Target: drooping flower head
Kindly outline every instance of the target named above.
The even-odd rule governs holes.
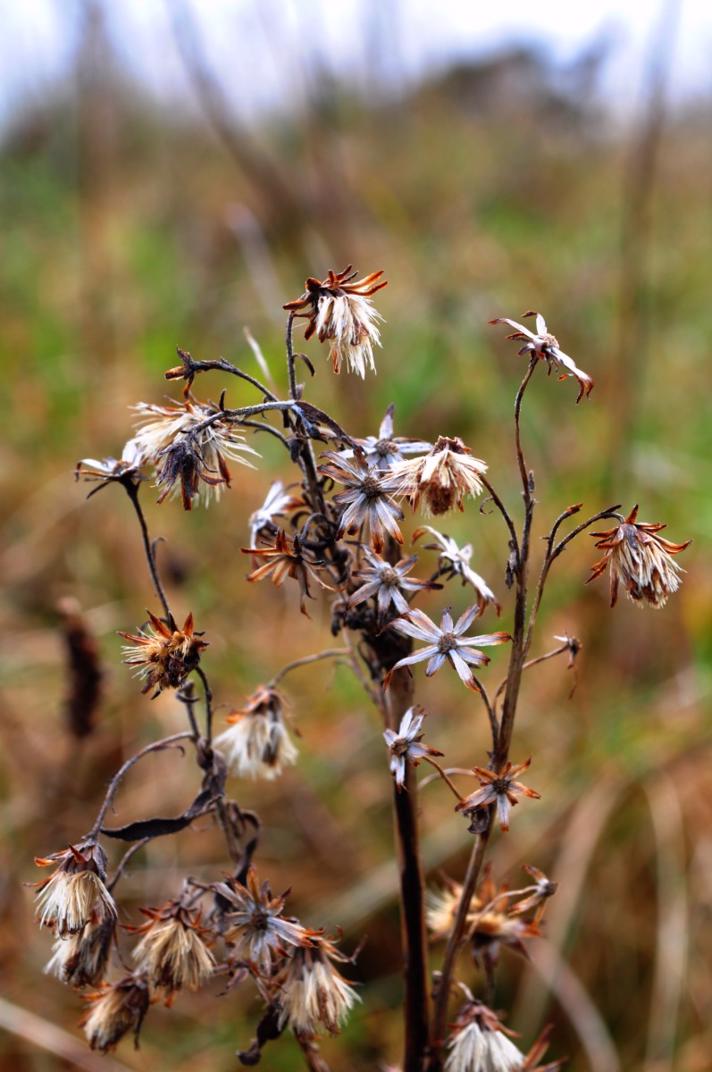
[[[493,604],[499,616],[501,608],[493,592],[482,577],[471,568],[470,563],[473,552],[472,544],[459,546],[454,539],[427,525],[418,528],[413,534],[413,544],[425,533],[429,533],[435,540],[435,544],[425,544],[426,549],[439,550],[439,562],[442,573],[445,577],[460,577],[463,585],[470,584],[477,594],[479,607],[483,610],[488,603]]]
[[[281,774],[283,767],[293,765],[296,761],[298,752],[289,735],[284,719],[284,702],[280,693],[273,687],[262,685],[248,698],[243,707],[233,710],[227,717],[229,728],[216,738],[215,745],[224,755],[229,768],[239,776],[272,780]]]
[[[500,828],[504,831],[509,831],[509,817],[511,808],[517,804],[519,795],[534,799],[540,799],[540,794],[517,780],[517,776],[528,769],[531,763],[531,757],[523,763],[515,765],[508,761],[499,772],[480,767],[474,767],[473,772],[482,786],[455,806],[455,810],[461,811],[468,816],[494,804],[496,808]]]
[[[150,623],[135,634],[120,632],[120,636],[131,643],[123,647],[125,664],[136,667],[136,674],[145,681],[142,692],[146,693],[152,689],[156,690],[155,695],[167,688],[179,688],[188,674],[198,666],[201,653],[208,645],[195,630],[192,613],[188,615],[181,629],[171,627],[148,611]]]
[[[442,756],[444,753],[422,743],[424,732],[422,728],[425,712],[421,709],[411,707],[404,713],[397,731],[388,728],[382,733],[388,747],[390,760],[389,765],[398,787],[404,788],[408,760],[416,767],[424,756]]]
[[[237,955],[254,963],[266,977],[270,977],[272,966],[283,959],[294,947],[309,946],[318,936],[318,932],[313,932],[304,927],[295,918],[284,915],[287,893],[274,897],[268,881],[260,883],[255,867],[249,867],[245,885],[234,879],[214,885],[214,889],[228,905],[224,914],[228,929],[225,937],[235,945]]]
[[[305,340],[316,334],[321,342],[330,340],[329,354],[334,372],[339,373],[345,363],[348,370],[364,378],[367,367],[376,372],[373,350],[374,345],[380,345],[380,333],[376,323],[382,319],[371,300],[372,295],[388,284],[381,278],[383,271],[377,271],[361,279],[356,279],[357,274],[350,265],[341,272],[330,271],[323,281],[310,276],[305,283],[305,292],[300,298],[285,304],[283,308],[298,317],[306,318]]]
[[[309,617],[306,607],[306,598],[313,598],[309,585],[310,580],[314,581],[323,589],[332,590],[317,572],[321,562],[312,558],[304,548],[298,536],[289,537],[281,528],[272,541],[259,547],[241,548],[242,553],[251,555],[262,561],[247,576],[247,582],[254,583],[270,576],[275,587],[280,588],[287,578],[297,580],[300,592],[300,609],[302,614]]]
[[[81,1021],[86,1036],[92,1050],[107,1054],[129,1031],[133,1031],[137,1046],[142,1024],[150,1003],[148,983],[145,977],[136,973],[127,976],[115,984],[105,984],[95,992],[83,997],[90,1004]]]
[[[106,485],[113,482],[137,484],[140,480],[141,455],[132,439],[125,445],[120,460],[112,457],[102,459],[86,458],[77,462],[74,473],[76,481],[81,480],[98,485],[89,494],[89,498]]]
[[[53,928],[60,937],[81,933],[88,924],[97,925],[116,921],[117,913],[115,903],[105,885],[106,873],[106,857],[100,846],[93,840],[52,854],[45,858],[36,858],[35,863],[40,867],[54,866],[55,870],[48,878],[37,884],[37,914],[40,925]]]
[[[410,607],[405,593],[442,587],[434,582],[418,580],[409,576],[417,560],[417,556],[401,559],[395,564],[390,563],[364,546],[363,553],[366,563],[354,576],[363,583],[350,597],[349,601],[352,606],[356,606],[370,598],[375,598],[379,617],[383,620],[391,609],[401,614],[406,614]]]
[[[460,438],[440,436],[428,454],[418,458],[405,460],[397,463],[392,467],[388,486],[396,496],[407,498],[412,508],[416,510],[422,505],[423,513],[428,515],[441,515],[456,507],[462,512],[464,508],[464,499],[468,496],[475,497],[483,491],[483,484],[481,478],[488,468],[485,462],[473,456]]]
[[[670,595],[679,589],[682,569],[672,557],[682,552],[692,542],[674,543],[658,535],[666,524],[637,522],[638,506],[635,505],[628,516],[616,527],[607,531],[590,534],[597,540],[595,546],[604,551],[604,556],[592,566],[589,582],[605,571],[606,567],[610,567],[610,607],[614,606],[617,601],[619,586],[621,582],[629,598],[641,607],[645,602],[655,608],[662,608]]]
[[[316,934],[310,934],[308,944],[301,944],[292,950],[283,975],[279,997],[281,1008],[280,1023],[291,1027],[296,1032],[309,1036],[325,1029],[332,1034],[337,1034],[345,1021],[351,1008],[359,998],[352,986],[341,974],[335,964],[349,961],[328,938]]]
[[[233,423],[221,416],[222,411],[216,406],[188,399],[182,403],[166,406],[141,403],[134,407],[143,423],[132,440],[127,444],[141,464],[152,464],[156,470],[156,486],[162,489],[158,501],[162,502],[170,494],[180,494],[184,509],[190,510],[196,500],[201,499],[207,507],[212,498],[219,499],[223,486],[229,487],[232,480],[228,460],[253,468],[244,455],[249,454],[259,458],[258,452],[248,445]]]
[[[334,496],[333,502],[344,509],[339,520],[338,539],[345,533],[355,533],[364,525],[370,533],[371,543],[375,551],[380,554],[389,535],[400,545],[404,542],[398,523],[405,515],[389,495],[384,479],[373,469],[369,468],[364,458],[359,455],[350,460],[336,453],[326,453],[326,463],[321,465],[320,470],[324,475],[344,485],[346,490]]]
[[[148,917],[148,922],[139,928],[130,928],[143,936],[132,952],[138,971],[146,976],[152,986],[164,990],[168,998],[184,987],[196,991],[212,976],[215,960],[205,941],[206,929],[202,927],[200,913],[190,911],[179,902],[171,901],[159,908],[141,908],[142,913]]]
[[[104,979],[111,949],[115,941],[116,927],[116,917],[110,916],[99,923],[88,923],[80,932],[57,938],[53,946],[52,955],[44,970],[46,974],[53,975],[61,981],[75,987],[98,986]]]
[[[473,691],[479,691],[470,667],[482,667],[491,660],[478,648],[499,645],[511,639],[510,634],[503,632],[466,637],[466,632],[479,613],[479,607],[475,605],[464,612],[455,624],[448,609],[443,613],[439,627],[420,609],[409,610],[408,615],[390,622],[390,627],[403,635],[427,642],[425,647],[398,661],[390,672],[389,677],[397,669],[427,660],[426,675],[431,677],[448,660],[464,684]]]
[[[535,318],[536,332],[532,332],[529,328],[516,321],[502,317],[491,319],[490,324],[505,323],[516,330],[506,338],[523,342],[519,355],[530,354],[546,362],[550,372],[553,363],[563,370],[558,379],[564,380],[570,377],[575,378],[579,385],[579,392],[576,402],[580,402],[584,395],[588,396],[594,387],[594,381],[589,375],[576,366],[574,360],[560,349],[558,341],[548,330],[543,316],[535,311],[529,311],[522,316]]]

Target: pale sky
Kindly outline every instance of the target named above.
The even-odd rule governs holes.
[[[402,77],[413,79],[424,70],[446,64],[450,59],[483,55],[511,43],[532,40],[544,44],[555,59],[564,65],[596,38],[605,35],[615,46],[606,70],[604,86],[608,99],[625,114],[634,109],[651,36],[663,10],[679,9],[676,31],[669,42],[672,53],[671,97],[675,100],[711,92],[712,2],[702,0],[590,0],[586,4],[556,0],[503,0],[495,4],[486,0],[202,0],[103,0],[112,39],[124,65],[153,93],[167,102],[190,100],[168,13],[186,2],[197,21],[205,49],[235,107],[245,114],[298,96],[299,80],[319,56],[323,64],[365,87],[368,71],[397,65]],[[18,102],[34,100],[49,83],[69,67],[84,0],[0,0],[0,122]],[[374,56],[373,40],[381,40],[382,57]]]

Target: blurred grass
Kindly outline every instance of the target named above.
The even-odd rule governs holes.
[[[644,291],[647,345],[632,385],[616,349],[623,177],[632,144],[585,100],[554,95],[542,60],[525,94],[510,73],[495,96],[479,89],[477,69],[418,88],[400,102],[364,104],[335,89],[328,108],[266,125],[259,135],[304,208],[289,221],[250,184],[204,125],[156,112],[120,82],[96,78],[78,109],[63,95],[17,120],[2,149],[0,297],[2,367],[3,623],[8,639],[1,654],[3,879],[0,885],[0,962],[12,1000],[70,1029],[77,1018],[76,998],[39,974],[50,944],[32,925],[30,896],[18,887],[32,876],[31,860],[82,833],[111,770],[139,743],[180,726],[181,714],[168,696],[149,703],[120,664],[117,629],[138,625],[151,598],[127,504],[109,488],[86,505],[70,474],[76,458],[117,453],[130,432],[129,404],[169,394],[162,376],[178,344],[207,359],[222,355],[254,368],[242,329],[249,324],[280,383],[283,377],[281,302],[299,294],[304,276],[352,260],[364,271],[384,266],[391,283],[378,302],[387,320],[378,376],[364,383],[332,378],[318,346],[306,347],[318,370],[308,397],[339,414],[354,435],[373,433],[388,402],[397,401],[397,431],[422,437],[458,433],[489,465],[494,482],[511,505],[519,502],[508,423],[522,362],[486,320],[540,307],[569,353],[598,381],[591,400],[576,408],[574,387],[536,375],[523,424],[541,506],[538,536],[564,505],[584,498],[591,513],[611,501],[640,502],[644,519],[669,521],[671,539],[693,538],[683,588],[662,614],[606,605],[605,585],[583,587],[592,553],[585,536],[556,564],[534,652],[548,650],[551,634],[569,631],[584,641],[576,696],[560,664],[534,669],[521,702],[514,759],[534,753],[531,781],[544,800],[517,810],[513,831],[494,851],[500,877],[514,883],[523,861],[552,869],[566,888],[567,826],[600,788],[610,784],[617,803],[580,860],[580,887],[556,938],[619,1048],[622,1070],[703,1072],[710,1049],[709,916],[711,880],[708,708],[712,675],[709,422],[710,230],[708,104],[668,121],[656,176]],[[277,889],[292,885],[294,911],[312,925],[345,923],[347,947],[370,936],[355,970],[365,997],[341,1041],[324,1043],[336,1070],[367,1067],[399,1047],[398,928],[387,781],[378,720],[344,670],[296,673],[287,683],[301,740],[301,763],[275,785],[237,785],[239,803],[257,808],[267,824],[258,864]],[[183,516],[171,505],[148,508],[174,598],[209,634],[208,664],[220,704],[232,705],[285,661],[328,644],[328,618],[316,604],[310,622],[299,619],[293,594],[244,584],[246,521],[284,461],[270,441],[259,473],[244,472],[218,508]],[[660,856],[646,799],[661,776],[671,780],[684,821],[685,929],[690,953],[668,1053],[646,1057],[654,974],[666,965],[657,940]],[[249,1039],[257,1006],[237,991],[217,1001],[202,994],[151,1013],[139,1056],[124,1045],[119,1055],[131,1068],[226,1070]],[[63,669],[55,602],[68,592],[77,596],[100,640],[108,674],[100,728],[78,753],[60,720]],[[169,898],[182,872],[213,873],[222,859],[219,841],[208,826],[146,848],[126,879],[126,909]],[[456,682],[442,674],[417,688],[432,713],[429,736],[455,766],[481,762],[486,742],[484,720]],[[121,820],[183,807],[197,780],[174,755],[150,760],[118,800]],[[436,784],[424,790],[423,812],[429,868],[461,874],[468,838]],[[557,1024],[557,1053],[568,1052],[574,1072],[593,1067],[567,1014],[567,994],[555,988],[551,1002],[522,963],[503,960],[496,1004],[511,1009],[523,974]],[[475,545],[475,564],[503,598],[504,543],[499,517],[473,508],[444,527]],[[65,1066],[9,1035],[0,1042],[0,1062],[15,1070]],[[265,1066],[299,1068],[297,1049],[284,1040],[267,1051]],[[217,379],[198,383],[199,393],[245,399],[240,388]],[[611,422],[623,392],[630,419],[621,436]],[[537,1031],[520,999],[515,1023]],[[498,682],[505,656],[495,657],[486,680]]]

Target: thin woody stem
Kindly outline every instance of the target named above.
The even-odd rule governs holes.
[[[428,1044],[429,1007],[427,941],[425,925],[425,905],[424,884],[419,843],[417,797],[417,783],[412,766],[407,762],[405,784],[402,789],[393,782],[393,794],[397,842],[398,841],[402,925],[404,934],[405,1013],[405,1041],[403,1072],[422,1072]],[[387,726],[396,730],[403,715],[413,702],[413,678],[400,669],[393,676],[384,696]]]
[[[95,837],[100,831],[107,814],[122,780],[128,772],[137,762],[150,753],[158,751],[175,746],[182,740],[193,739],[193,732],[183,731],[147,745],[137,753],[125,761],[113,777],[110,783],[94,824],[86,838]]]
[[[175,621],[159,575],[153,546],[150,539],[147,523],[139,499],[139,491],[140,485],[128,480],[122,483],[133,506],[140,526],[145,552],[154,590],[161,603],[167,623],[171,629],[175,629]]]
[[[206,721],[206,738],[209,745],[212,740],[213,707],[212,704],[213,695],[206,675],[202,667],[198,666],[194,671],[200,679],[203,686],[204,694]]]
[[[314,452],[310,440],[300,435],[300,441],[299,461],[308,487],[312,508],[319,512],[325,513],[324,495],[319,482]],[[295,316],[294,312],[290,312],[287,320],[285,339],[290,397],[298,403],[299,394],[297,385],[295,364],[296,360],[293,345],[293,331]],[[301,426],[301,422],[297,420],[297,435]]]
[[[194,360],[187,352],[179,350],[180,355],[190,374],[208,371],[222,371],[235,376],[249,383],[262,393],[267,401],[277,401],[277,397],[263,384],[253,376],[245,372],[230,362],[223,358],[216,360],[202,361]]]
[[[421,758],[430,764],[438,773],[438,774],[448,786],[453,794],[461,803],[464,799],[448,776],[447,772],[431,757],[426,755]]]
[[[493,769],[499,769],[506,763],[509,752],[523,666],[525,658],[525,640],[528,562],[531,527],[534,509],[533,476],[528,470],[522,446],[520,422],[522,401],[537,364],[537,359],[533,357],[517,392],[514,409],[516,459],[521,479],[524,505],[524,517],[517,564],[514,622],[507,680],[503,707],[490,764]],[[437,991],[431,1043],[430,1070],[436,1072],[443,1065],[443,1047],[447,1030],[447,1012],[455,962],[464,933],[468,911],[475,892],[491,831],[494,813],[490,807],[485,830],[478,835],[472,849],[454,922],[447,944]]]
[[[119,863],[110,882],[107,885],[107,890],[111,893],[120,879],[123,875],[128,864],[132,857],[152,839],[145,837],[131,845],[124,854]]]
[[[529,660],[524,663],[522,667],[522,671],[529,669],[538,664],[565,653],[571,650],[571,643],[565,643],[538,657]],[[506,687],[507,679],[505,678],[500,684],[495,693],[493,701],[495,705]]]
[[[295,669],[312,664],[318,661],[330,658],[337,658],[342,656],[351,657],[353,652],[348,648],[343,648],[339,649],[328,649],[315,654],[302,657],[287,664],[278,671],[267,684],[272,687],[276,686],[284,677]]]
[[[510,547],[518,554],[519,550],[519,545],[516,530],[512,519],[504,504],[493,486],[485,476],[480,474],[479,479],[489,492],[489,497],[500,512],[510,533]]]

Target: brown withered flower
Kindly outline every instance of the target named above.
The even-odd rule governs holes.
[[[346,490],[335,495],[332,502],[343,508],[339,521],[338,539],[345,533],[355,533],[363,526],[369,530],[372,547],[379,554],[383,549],[387,536],[392,537],[399,545],[404,542],[398,523],[405,515],[389,495],[386,483],[376,470],[370,468],[364,458],[359,455],[351,459],[335,453],[328,453],[323,456],[328,460],[319,467],[322,474],[344,485]]]
[[[387,675],[386,685],[395,670],[427,660],[426,676],[433,676],[447,660],[451,664],[464,684],[472,691],[480,691],[471,669],[487,665],[491,659],[479,648],[503,644],[511,639],[510,634],[501,631],[491,634],[482,634],[471,637],[464,635],[481,611],[476,604],[464,612],[455,623],[448,609],[442,614],[440,626],[436,625],[424,612],[418,609],[411,609],[406,616],[396,619],[390,623],[390,627],[402,635],[426,642],[426,646],[399,660]]]
[[[44,970],[46,974],[53,975],[61,981],[75,987],[98,986],[104,979],[111,949],[116,937],[116,917],[110,916],[101,922],[94,924],[88,923],[82,931],[65,937],[58,937],[53,946],[52,955]]]
[[[281,519],[287,514],[304,506],[304,499],[299,495],[293,493],[279,480],[272,483],[262,505],[249,516],[250,542],[252,546],[256,545],[262,535],[276,535],[278,527],[275,523],[276,519]]]
[[[306,555],[298,536],[289,537],[281,528],[277,533],[272,542],[259,547],[241,548],[242,553],[251,555],[264,561],[247,575],[247,582],[254,583],[270,576],[275,587],[280,588],[287,578],[297,580],[300,592],[300,609],[302,614],[309,617],[306,607],[306,598],[313,598],[309,585],[310,580],[315,581],[322,589],[333,590],[318,574],[317,569],[321,563],[309,559]]]
[[[115,921],[117,916],[116,905],[105,884],[106,874],[106,857],[100,846],[94,841],[89,841],[34,860],[38,867],[54,866],[55,870],[48,878],[36,884],[37,918],[41,926],[50,927],[62,938],[82,932],[88,924],[96,925]]]
[[[316,334],[321,342],[329,339],[331,364],[335,373],[339,373],[345,363],[348,370],[364,378],[367,367],[376,372],[372,346],[380,344],[380,333],[376,324],[382,318],[373,305],[371,297],[388,283],[381,279],[383,271],[374,272],[361,279],[356,279],[357,274],[350,265],[341,272],[330,271],[323,281],[310,276],[305,283],[305,291],[300,298],[286,303],[283,308],[298,317],[306,318],[305,340]]]
[[[660,536],[659,532],[667,526],[663,523],[637,523],[638,507],[637,503],[626,518],[617,526],[609,530],[589,534],[597,540],[595,546],[606,553],[593,565],[587,583],[601,575],[610,566],[610,607],[616,604],[621,582],[629,598],[640,607],[646,602],[654,608],[662,608],[670,595],[679,589],[682,569],[672,557],[682,552],[692,542],[674,543]]]
[[[406,498],[413,509],[418,509],[422,501],[424,515],[441,515],[456,507],[462,512],[465,497],[479,495],[483,489],[481,478],[488,468],[485,462],[473,456],[460,438],[440,436],[428,454],[421,457],[400,461],[392,467],[387,486],[397,496]]]
[[[533,923],[537,924],[542,920],[547,901],[557,892],[558,883],[549,879],[544,872],[532,865],[524,865],[524,869],[533,880],[533,886],[529,887],[524,891],[525,895],[510,907],[510,915],[522,915],[534,909]]]
[[[464,812],[468,816],[493,804],[496,805],[497,816],[501,830],[505,832],[509,830],[509,817],[511,808],[518,803],[518,797],[522,795],[534,799],[540,799],[540,794],[516,780],[517,776],[529,768],[531,761],[531,757],[523,763],[517,765],[507,762],[501,771],[493,771],[480,767],[474,767],[473,772],[482,786],[455,806],[455,810]]]
[[[140,927],[127,929],[143,936],[132,952],[138,971],[147,977],[151,985],[165,991],[169,1002],[173,994],[184,988],[196,991],[211,977],[216,962],[205,941],[205,935],[209,933],[201,924],[200,911],[192,912],[177,901],[171,901],[158,908],[141,908],[141,912],[148,917],[148,922]]]
[[[261,684],[241,707],[230,712],[226,720],[230,727],[216,738],[215,745],[224,755],[229,769],[238,776],[273,780],[281,774],[283,767],[293,765],[298,757],[298,750],[290,738],[284,719],[284,701],[281,694],[273,687]]]
[[[466,933],[476,960],[483,958],[495,964],[503,946],[520,955],[527,957],[525,939],[541,936],[536,921],[526,921],[510,902],[510,896],[518,896],[518,891],[510,891],[506,885],[497,886],[493,878],[491,866],[487,865],[468,916]]]
[[[249,867],[245,885],[235,879],[215,884],[213,888],[229,905],[225,917],[229,927],[226,936],[228,940],[235,943],[237,955],[253,962],[264,975],[269,977],[273,965],[282,960],[291,948],[309,945],[313,938],[318,937],[318,932],[313,932],[302,926],[295,917],[284,916],[287,893],[275,897],[267,880],[260,883],[255,867]]]
[[[410,608],[406,594],[426,589],[442,588],[442,586],[432,581],[424,581],[408,576],[418,560],[415,555],[400,560],[393,565],[365,546],[362,553],[367,563],[353,575],[362,584],[349,598],[350,605],[356,606],[371,598],[375,599],[379,617],[382,621],[391,609],[401,614],[406,614]]]
[[[351,1008],[359,998],[352,986],[341,974],[335,965],[339,962],[346,962],[350,959],[340,952],[331,940],[312,932],[305,943],[295,947],[292,951],[282,976],[279,1000],[281,1008],[280,1023],[291,1027],[294,1031],[310,1037],[324,1028],[331,1034],[337,1034],[346,1019]]]
[[[119,632],[119,635],[132,643],[123,646],[124,662],[128,665],[136,667],[136,675],[145,681],[142,693],[155,689],[154,696],[167,688],[179,688],[189,673],[199,665],[201,653],[208,645],[195,630],[192,612],[188,615],[181,629],[170,627],[148,610],[150,624],[135,634]]]
[[[445,1065],[445,1072],[556,1072],[563,1066],[561,1060],[544,1065],[539,1064],[547,1049],[550,1029],[545,1029],[525,1056],[510,1038],[516,1034],[504,1026],[493,1011],[466,991],[470,999],[461,1008],[452,1026],[452,1032],[448,1045],[449,1052]]]
[[[536,333],[520,323],[506,317],[499,317],[489,320],[491,324],[505,323],[516,330],[506,338],[524,343],[518,352],[520,355],[529,354],[545,361],[550,373],[553,362],[563,371],[559,377],[560,381],[570,377],[575,378],[579,386],[579,392],[576,402],[580,402],[584,395],[589,396],[594,386],[594,380],[576,365],[573,359],[561,350],[557,338],[549,332],[544,317],[535,311],[523,313],[523,317],[535,317]]]
[[[133,1031],[136,1048],[141,1027],[150,1003],[148,983],[144,975],[137,973],[127,976],[115,984],[105,984],[95,992],[83,996],[89,1005],[81,1021],[86,1036],[92,1049],[104,1053],[110,1052],[129,1031]]]

